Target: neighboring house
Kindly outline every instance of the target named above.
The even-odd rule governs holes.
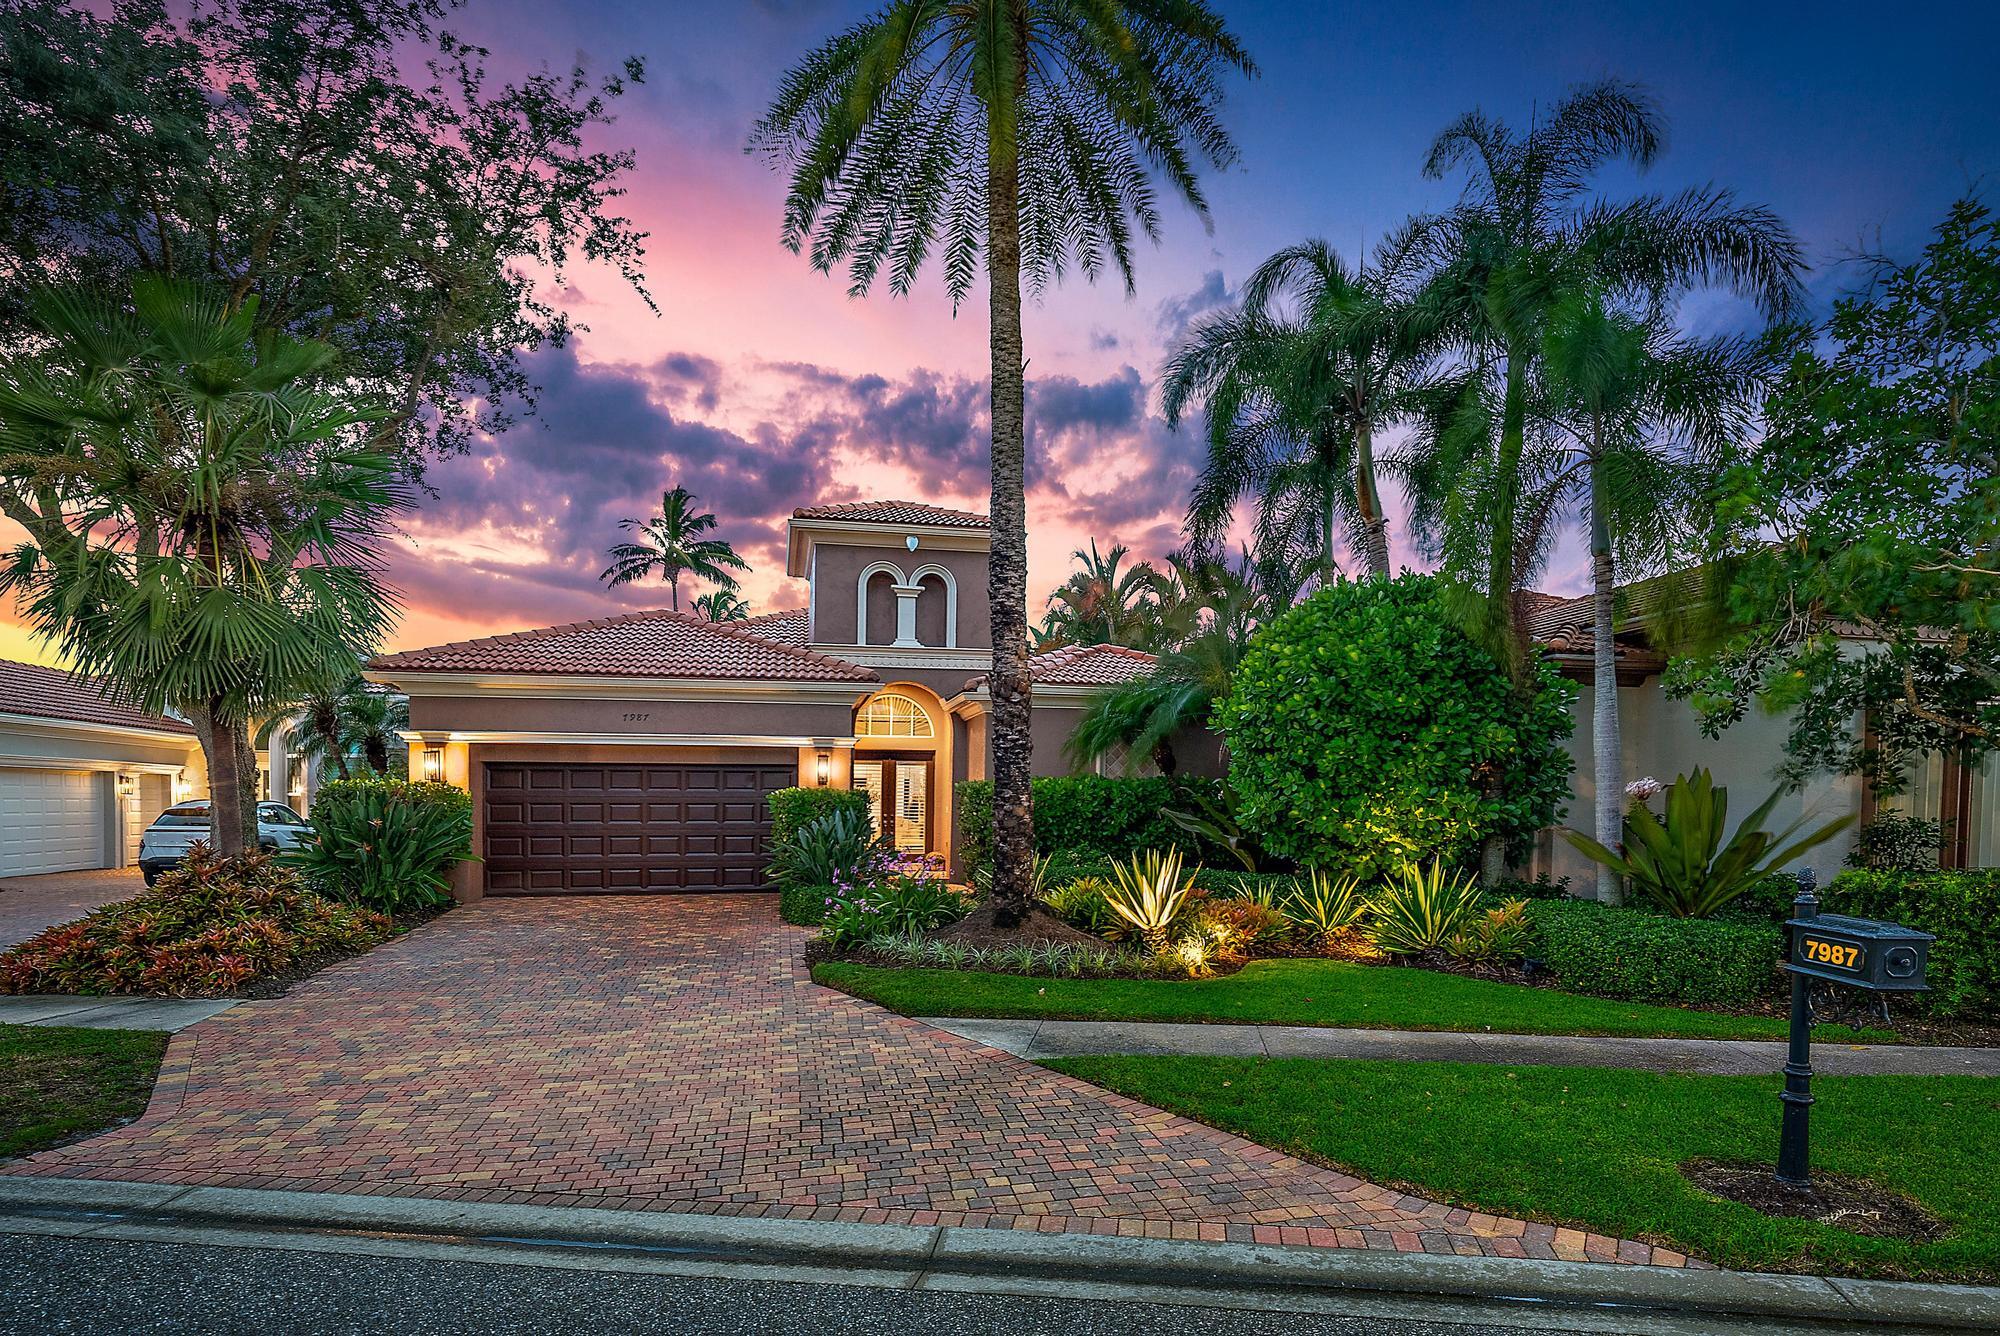
[[[887,501],[800,508],[788,523],[788,575],[805,580],[805,608],[724,624],[659,610],[385,655],[369,664],[368,677],[406,692],[410,703],[410,774],[463,786],[473,795],[477,861],[460,866],[457,895],[722,890],[764,886],[770,791],[799,784],[859,789],[870,794],[877,828],[900,849],[952,856],[954,782],[988,777],[986,674],[991,666],[987,581],[990,534],[986,516],[911,502]],[[1069,648],[1034,658],[1034,773],[1069,773],[1063,746],[1093,691],[1150,671],[1152,656],[1115,646]]]
[[[1782,760],[1790,726],[1787,717],[1753,711],[1711,740],[1687,702],[1669,699],[1660,683],[1667,659],[1648,645],[1643,605],[1629,621],[1621,620],[1617,648],[1622,752],[1627,783],[1648,775],[1663,782],[1704,766],[1729,790],[1731,829],[1778,785],[1773,773]],[[1881,802],[1882,809],[1944,822],[1946,837],[1939,862],[1946,867],[2000,866],[2000,754],[1975,771],[1934,755],[1914,773],[1904,794]],[[1567,824],[1589,832],[1594,804],[1592,743],[1593,599],[1537,595],[1532,631],[1566,676],[1584,684],[1573,709],[1577,726],[1568,746],[1575,763]],[[1769,820],[1779,830],[1804,814],[1817,823],[1853,813],[1863,825],[1877,814],[1877,799],[1858,776],[1821,774],[1799,791],[1782,796]],[[1528,872],[1573,879],[1573,890],[1588,886],[1595,867],[1552,829],[1540,838]],[[1854,843],[1854,826],[1801,859],[1824,880],[1839,870]]]
[[[135,858],[139,836],[152,819],[173,802],[205,790],[205,773],[198,741],[187,723],[112,704],[96,680],[50,667],[0,660],[0,877],[129,866]]]

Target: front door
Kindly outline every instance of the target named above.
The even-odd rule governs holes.
[[[875,756],[853,761],[853,788],[869,794],[871,819],[877,837],[890,843],[898,852],[923,853],[932,849],[930,792],[932,761],[927,756]]]

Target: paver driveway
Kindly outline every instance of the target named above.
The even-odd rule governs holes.
[[[48,927],[76,919],[105,904],[135,896],[144,889],[142,874],[135,867],[0,878],[0,949],[28,939]]]
[[[11,1173],[877,1222],[976,1226],[1683,1264],[1666,1250],[1452,1209],[1318,1168],[810,984],[799,958],[804,933],[777,925],[771,898],[738,896],[489,901],[458,911],[370,955],[323,972],[282,1000],[239,1007],[176,1038],[150,1110],[133,1125],[11,1165]]]

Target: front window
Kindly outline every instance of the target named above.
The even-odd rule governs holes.
[[[857,717],[855,731],[857,737],[880,738],[931,738],[935,734],[929,715],[915,700],[899,694],[883,693],[875,697],[864,706]]]

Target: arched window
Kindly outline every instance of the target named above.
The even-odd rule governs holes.
[[[928,714],[918,702],[904,695],[885,692],[874,697],[859,711],[855,727],[856,737],[887,738],[930,738],[934,736],[933,726]]]

